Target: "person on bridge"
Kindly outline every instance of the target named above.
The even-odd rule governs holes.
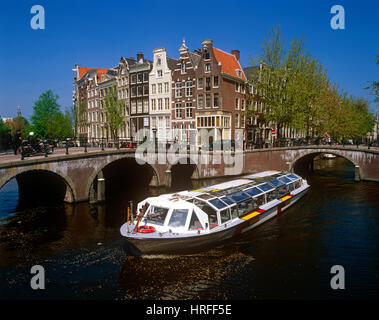
[[[21,145],[22,141],[21,131],[22,130],[18,129],[15,134],[13,140],[13,142],[14,154],[17,155],[17,152]]]
[[[5,151],[9,151],[7,150],[12,149],[13,143],[11,134],[11,130],[8,130],[4,138]]]

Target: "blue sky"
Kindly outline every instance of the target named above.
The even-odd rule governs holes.
[[[379,50],[378,22],[379,18],[379,1],[276,1],[272,0],[260,1],[249,0],[245,1],[173,1],[169,0],[153,1],[70,1],[20,1],[3,2],[0,9],[0,117],[12,117],[16,115],[16,106],[21,105],[23,116],[30,117],[33,105],[41,93],[49,89],[60,96],[59,102],[63,109],[72,104],[74,64],[91,67],[114,67],[122,56],[135,57],[138,51],[144,52],[145,56],[151,59],[154,48],[164,46],[170,56],[177,58],[183,36],[191,50],[200,48],[202,39],[208,38],[213,40],[215,46],[226,51],[240,49],[242,66],[249,66],[249,57],[257,57],[263,39],[270,29],[280,24],[286,40],[304,35],[308,51],[328,68],[329,78],[350,94],[373,100],[365,88],[370,80],[379,80],[379,66],[374,62]],[[330,27],[331,7],[336,4],[343,5],[345,12],[345,30],[334,30]],[[34,30],[30,27],[31,7],[38,4],[45,8],[45,30]],[[370,107],[376,108],[373,102]]]

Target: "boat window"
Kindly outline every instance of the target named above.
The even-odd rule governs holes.
[[[281,181],[283,181],[281,182],[288,183],[292,181],[288,178],[284,176],[277,179]]]
[[[254,208],[256,208],[256,209],[265,203],[264,199],[265,201],[265,198],[263,194],[259,196],[253,198],[254,204]]]
[[[229,205],[233,204],[236,202],[230,199],[225,196],[221,198],[221,200]]]
[[[163,225],[169,209],[160,207],[157,207],[153,206],[150,211],[146,216],[146,222],[149,223],[149,222],[152,223],[160,225]]]
[[[278,194],[278,198],[280,198],[288,194],[289,190],[288,191],[288,186],[286,185],[284,185],[280,187],[277,190]]]
[[[262,191],[255,187],[252,188],[250,188],[243,191],[245,192],[251,196],[254,196],[259,194],[263,192]]]
[[[273,191],[266,193],[266,202],[269,202],[273,200],[277,199],[276,193],[277,194],[276,190],[273,190]]]
[[[173,227],[184,227],[186,222],[188,213],[188,209],[174,209],[171,215],[168,226]]]
[[[216,207],[216,208],[221,209],[226,207],[228,205],[226,204],[222,201],[220,199],[216,198],[216,199],[209,200],[209,204],[210,203]]]
[[[232,219],[237,218],[238,216],[238,210],[236,205],[232,207],[231,210]]]
[[[217,214],[214,210],[213,212],[209,212],[207,213],[209,218],[209,225],[210,229],[212,229],[218,226],[219,225],[218,222]],[[210,208],[209,205],[208,207]]]
[[[266,183],[259,185],[258,188],[264,191],[267,191],[273,189],[273,187],[272,187]]]
[[[252,199],[249,199],[249,200],[242,202],[237,205],[238,211],[238,215],[241,216],[252,212],[254,208],[254,204]]]
[[[288,175],[285,177],[292,179],[292,180],[296,180],[300,178],[300,177],[292,173]]]
[[[290,185],[289,183],[289,190],[292,191],[295,189],[295,183],[291,183]]]
[[[193,210],[191,220],[189,226],[189,230],[202,230],[203,228],[203,227],[195,212]]]
[[[277,188],[283,185],[284,183],[277,179],[273,179],[268,182],[273,185]]]
[[[295,188],[300,188],[301,184],[299,179],[298,181],[295,182]]]
[[[227,197],[235,201],[236,202],[241,202],[246,200],[250,198],[251,197],[247,194],[241,191],[240,191],[227,195]]]
[[[222,210],[220,213],[221,223],[224,223],[230,220],[231,219],[230,214],[230,209],[227,208],[227,209]]]

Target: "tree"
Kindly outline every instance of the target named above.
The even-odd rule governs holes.
[[[34,111],[33,115],[31,116],[31,120],[34,131],[36,136],[47,137],[48,132],[47,128],[56,114],[59,113],[60,106],[57,102],[59,96],[54,94],[50,89],[44,93],[40,95],[39,99],[35,102],[33,107]]]
[[[379,81],[372,81],[369,83],[371,83],[369,87],[368,87],[364,89],[369,89],[371,92],[375,97],[375,102],[379,102]],[[378,54],[376,59],[376,63],[379,64],[379,54]]]
[[[109,89],[110,93],[106,96],[104,100],[105,108],[106,119],[106,123],[110,131],[112,139],[116,139],[118,136],[119,129],[122,128],[125,123],[124,120],[124,102],[117,100],[117,93],[115,89]]]
[[[61,112],[59,112],[52,116],[52,117],[47,125],[46,129],[47,135],[49,138],[53,138],[64,139],[68,137],[73,137],[74,134],[71,121],[68,115]]]
[[[18,130],[20,130],[24,135],[26,129],[29,125],[29,123],[27,119],[21,116],[18,116],[6,122],[6,123],[9,128],[12,132],[13,134]]]
[[[2,118],[0,118],[0,150],[3,150],[4,146],[3,147],[4,139],[5,135],[9,129],[7,125],[3,122]]]

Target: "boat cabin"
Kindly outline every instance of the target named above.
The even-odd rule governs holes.
[[[190,191],[185,191],[174,194],[164,195],[157,197],[149,198],[145,200],[146,210],[142,222],[154,226],[159,232],[188,233],[199,233],[203,230],[211,230],[221,226],[232,223],[239,218],[258,210],[264,205],[288,195],[294,190],[301,186],[301,177],[292,173],[283,173],[275,171],[269,171],[261,173],[249,175],[239,179],[223,183],[198,190]]]

